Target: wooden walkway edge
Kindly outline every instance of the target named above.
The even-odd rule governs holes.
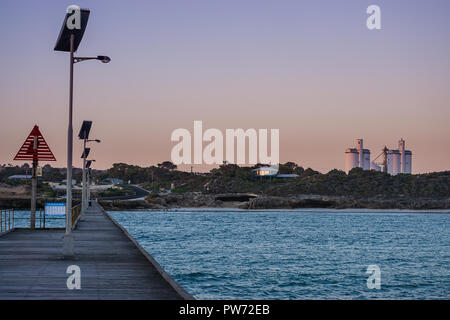
[[[0,299],[40,299],[44,300],[63,299],[83,299],[95,300],[100,299],[125,300],[170,300],[195,299],[182,288],[137,242],[133,237],[97,204],[93,203],[92,207],[87,210],[83,219],[79,220],[74,233],[76,258],[72,260],[63,260],[62,255],[62,242],[63,230],[42,230],[16,229],[0,236]],[[67,279],[72,275],[65,272],[70,265],[80,266],[81,274],[81,289],[67,289]]]

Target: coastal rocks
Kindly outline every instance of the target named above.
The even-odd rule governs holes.
[[[145,209],[156,209],[158,208],[158,206],[152,205],[147,202],[148,201],[142,200],[115,200],[113,201],[99,201],[99,204],[106,210],[125,210],[130,209],[128,210]],[[164,208],[164,206],[159,206],[159,207],[160,208]]]
[[[144,200],[125,200],[101,201],[100,203],[107,210],[125,210],[144,209],[159,210],[171,208],[195,208],[199,207],[220,208],[261,209],[285,209],[308,208],[325,208],[344,209],[348,208],[385,209],[450,209],[450,199],[410,199],[406,198],[396,199],[384,199],[379,197],[371,198],[361,198],[312,195],[307,194],[294,196],[261,196],[245,201],[235,201],[240,199],[246,200],[238,196],[228,197],[219,196],[212,194],[205,194],[197,192],[187,192],[180,194],[154,194]]]
[[[284,209],[307,208],[328,208],[336,206],[336,202],[331,200],[319,199],[298,198],[294,197],[260,197],[253,199],[249,200],[248,209]]]
[[[217,206],[215,199],[209,195],[204,194],[196,192],[189,192],[181,194],[153,194],[145,199],[150,205],[160,205],[166,207],[213,207]]]

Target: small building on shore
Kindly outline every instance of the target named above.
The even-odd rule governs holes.
[[[256,176],[261,177],[265,176],[266,177],[273,177],[277,175],[279,170],[272,167],[266,166],[263,167],[260,167],[252,170],[252,171]]]
[[[256,177],[260,177],[261,178],[265,177],[272,178],[296,178],[300,175],[294,174],[278,174],[279,170],[275,168],[267,166],[263,166],[265,167],[260,167],[252,170]]]

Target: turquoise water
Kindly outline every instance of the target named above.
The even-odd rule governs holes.
[[[14,226],[20,228],[30,228],[30,211],[22,210],[16,210],[14,213]],[[65,216],[51,216],[47,215],[45,219],[45,228],[65,228]],[[44,221],[43,212],[41,215],[37,209],[35,220],[35,228],[42,228],[44,225]],[[12,223],[12,217],[11,219],[11,225]]]
[[[310,211],[259,211],[225,210],[216,211],[192,209],[175,211],[155,211],[111,212],[111,214],[161,265],[182,287],[199,299],[435,299],[450,298],[450,214],[410,213],[379,211],[366,212],[318,210]],[[380,290],[367,288],[367,266],[377,264],[381,271],[381,286]]]

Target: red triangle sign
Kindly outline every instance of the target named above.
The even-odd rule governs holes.
[[[16,155],[14,160],[25,160],[48,161],[57,161],[53,154],[46,142],[40,131],[38,126],[36,124]],[[35,149],[34,141],[34,137],[37,137],[37,148]]]

